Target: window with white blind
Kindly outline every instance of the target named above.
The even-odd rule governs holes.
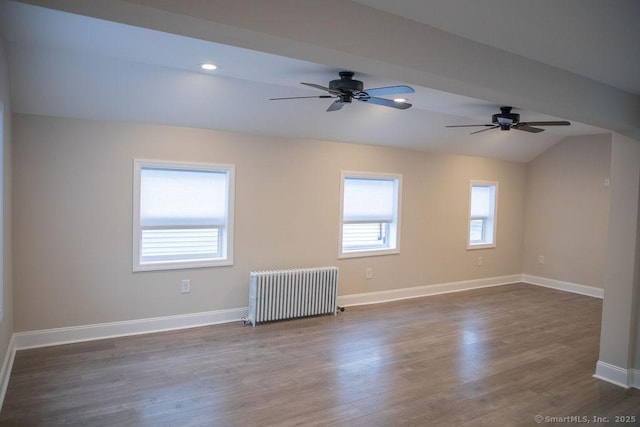
[[[470,188],[470,206],[468,244],[468,249],[495,247],[495,241],[497,217],[497,195],[498,183],[494,182],[472,181]]]
[[[219,266],[232,264],[234,172],[234,165],[200,164],[134,160],[134,230],[133,271],[139,271]]]
[[[342,198],[340,248],[340,257],[353,257],[399,253],[399,224],[401,181],[401,175],[343,172],[341,182]]]

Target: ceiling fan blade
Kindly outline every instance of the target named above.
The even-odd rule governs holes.
[[[519,124],[526,126],[569,126],[571,122],[565,121],[539,121],[537,122],[522,122]]]
[[[317,84],[311,83],[306,83],[302,82],[301,84],[311,87],[328,92],[335,95],[340,95],[343,93],[342,92],[338,90],[334,90]]]
[[[362,97],[360,98],[355,98],[359,101],[380,105],[384,106],[403,110],[410,108],[412,104],[404,102],[396,102],[396,101],[383,98],[373,97]]]
[[[363,91],[370,96],[383,96],[392,94],[415,93],[414,89],[408,86],[404,85],[399,85],[397,86],[393,86],[367,89]]]
[[[490,127],[496,126],[493,124],[472,124],[468,125],[450,125],[444,126],[449,128],[466,127],[477,127],[481,126]]]
[[[339,99],[338,99],[331,104],[326,111],[328,112],[333,111],[339,110],[344,106],[344,102],[343,102]]]
[[[518,130],[524,131],[532,133],[539,133],[544,131],[544,129],[528,126],[528,124],[526,123],[520,123],[518,124],[513,126],[512,128]]]
[[[268,100],[280,100],[299,99],[320,98],[334,98],[334,96],[330,95],[321,95],[319,96],[309,96],[289,97],[271,98]]]
[[[490,130],[500,128],[500,126],[498,125],[490,127],[480,130],[470,133],[471,135]]]

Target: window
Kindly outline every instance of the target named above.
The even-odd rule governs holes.
[[[340,247],[340,257],[352,257],[399,253],[399,222],[401,179],[401,175],[358,173],[342,172],[342,205]]]
[[[232,265],[234,185],[234,165],[175,163],[134,160],[134,221],[133,271],[140,271]]]
[[[496,223],[497,190],[498,186],[498,182],[488,182],[472,181],[470,189],[470,212],[468,242],[468,249],[480,248],[495,247]]]

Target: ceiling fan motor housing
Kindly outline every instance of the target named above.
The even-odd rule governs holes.
[[[492,124],[499,125],[501,130],[508,130],[515,124],[519,123],[520,115],[516,113],[511,113],[512,107],[500,107],[501,113],[492,115]]]
[[[348,93],[357,92],[361,92],[364,87],[362,81],[352,79],[354,72],[344,71],[339,73],[340,79],[333,80],[329,82],[329,89]]]

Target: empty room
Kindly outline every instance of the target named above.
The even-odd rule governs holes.
[[[633,0],[506,1],[394,0],[0,0],[1,271],[0,276],[0,425],[157,426],[248,426],[327,425],[388,426],[640,424],[640,48],[640,4]]]

